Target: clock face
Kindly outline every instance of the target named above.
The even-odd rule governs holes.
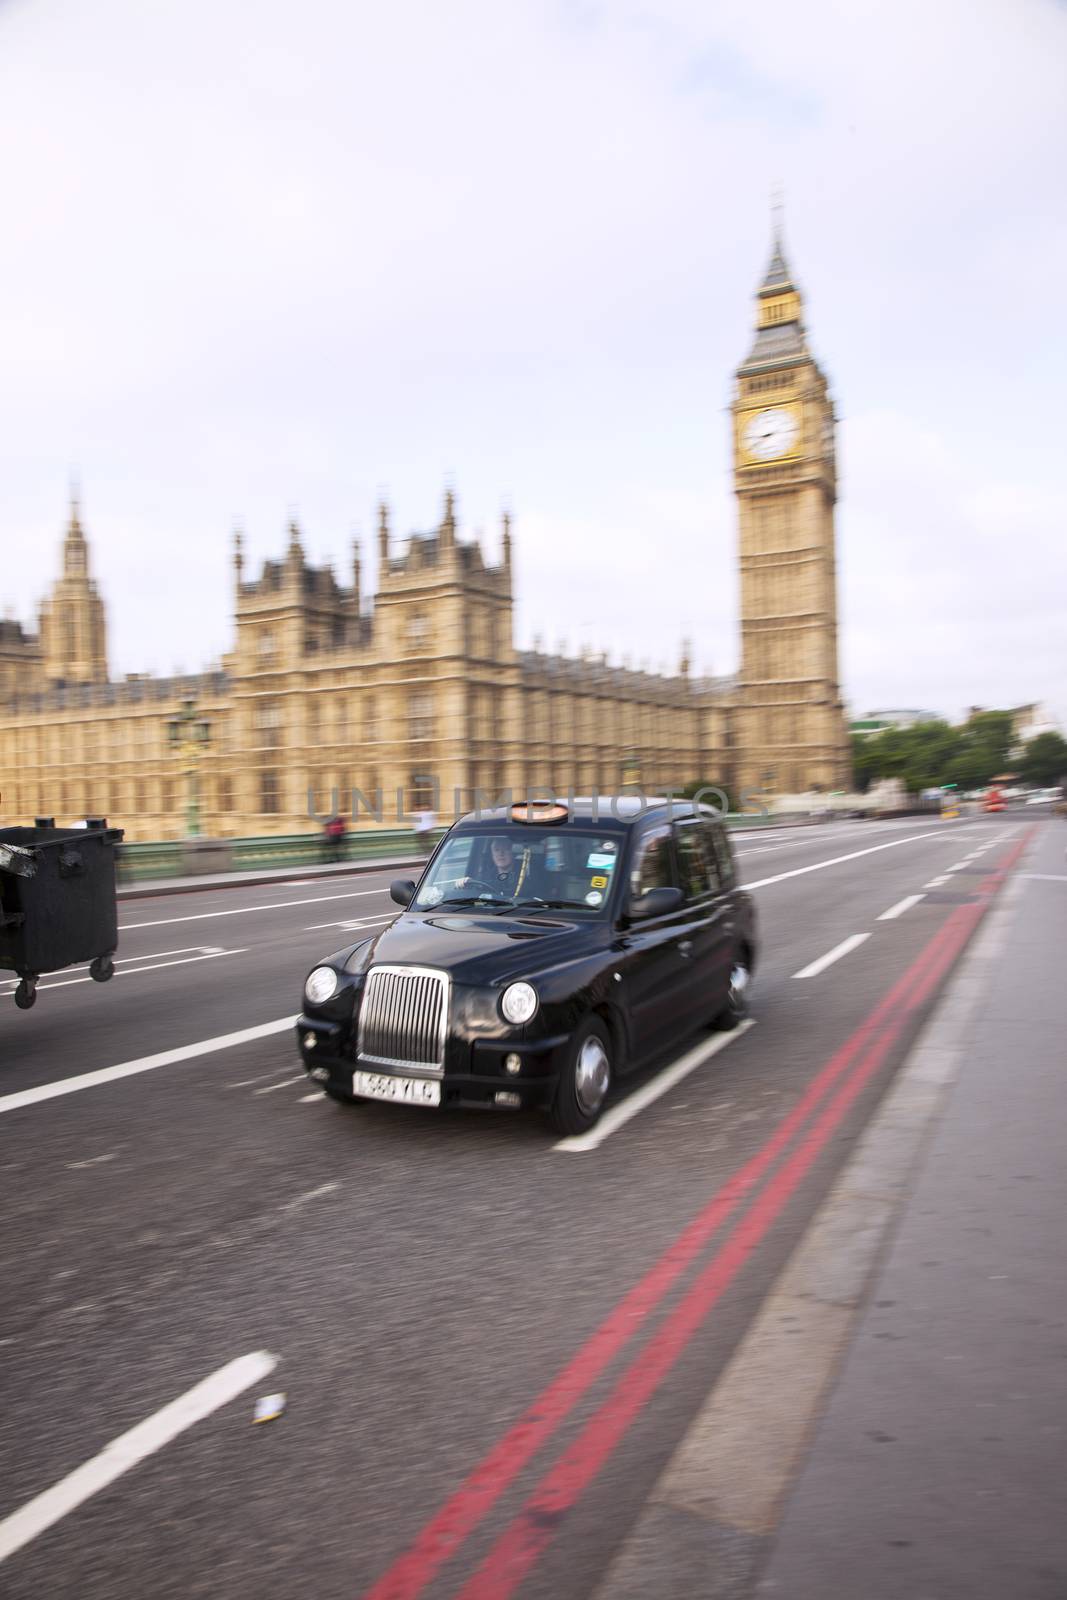
[[[751,456],[760,460],[771,460],[787,454],[794,446],[798,433],[798,425],[794,413],[779,407],[774,407],[757,412],[745,423],[742,437],[745,450]]]

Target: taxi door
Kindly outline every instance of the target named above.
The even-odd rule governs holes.
[[[635,1053],[645,1058],[671,1044],[686,1031],[688,995],[691,978],[689,954],[681,947],[687,936],[687,912],[681,910],[664,917],[632,923],[622,942],[627,954],[621,965],[624,987],[623,998],[627,1008]],[[670,823],[651,823],[636,839],[630,867],[629,893],[638,895],[652,888],[679,887]]]
[[[726,1004],[734,944],[734,921],[731,885],[724,883],[720,858],[717,852],[714,835],[715,824],[708,818],[698,816],[676,819],[674,827],[681,886],[686,896],[686,927],[680,946],[690,968],[684,1003],[689,1028],[693,1030],[711,1021]]]

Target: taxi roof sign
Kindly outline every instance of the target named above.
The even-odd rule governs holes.
[[[567,806],[557,802],[535,802],[519,802],[512,805],[510,814],[513,821],[526,824],[550,824],[565,821],[569,814]]]

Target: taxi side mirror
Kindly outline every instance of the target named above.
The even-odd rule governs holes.
[[[392,900],[400,906],[407,906],[414,897],[416,886],[413,880],[394,879],[390,886],[390,895]]]
[[[628,915],[631,920],[644,920],[669,914],[677,910],[683,905],[684,897],[681,889],[676,887],[661,887],[649,890],[639,896],[631,897],[628,907]]]

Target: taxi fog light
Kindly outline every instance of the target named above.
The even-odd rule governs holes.
[[[513,1024],[524,1024],[532,1019],[538,1008],[538,996],[533,986],[526,982],[511,983],[504,991],[501,1000],[501,1010],[506,1020]]]
[[[304,1047],[309,1050],[316,1048],[317,1044],[317,1036],[312,1032],[306,1032],[303,1039]]]
[[[309,1076],[316,1082],[324,1083],[329,1080],[329,1069],[324,1066],[318,1066],[310,1070]]]
[[[305,992],[309,1001],[319,1005],[330,999],[338,988],[338,978],[334,968],[323,966],[313,970],[306,981]]]
[[[511,1052],[506,1055],[504,1062],[505,1069],[510,1075],[515,1075],[520,1072],[522,1064],[521,1058],[517,1053]]]
[[[517,1109],[521,1107],[521,1097],[519,1094],[507,1091],[497,1091],[494,1096],[494,1103],[498,1106]]]

